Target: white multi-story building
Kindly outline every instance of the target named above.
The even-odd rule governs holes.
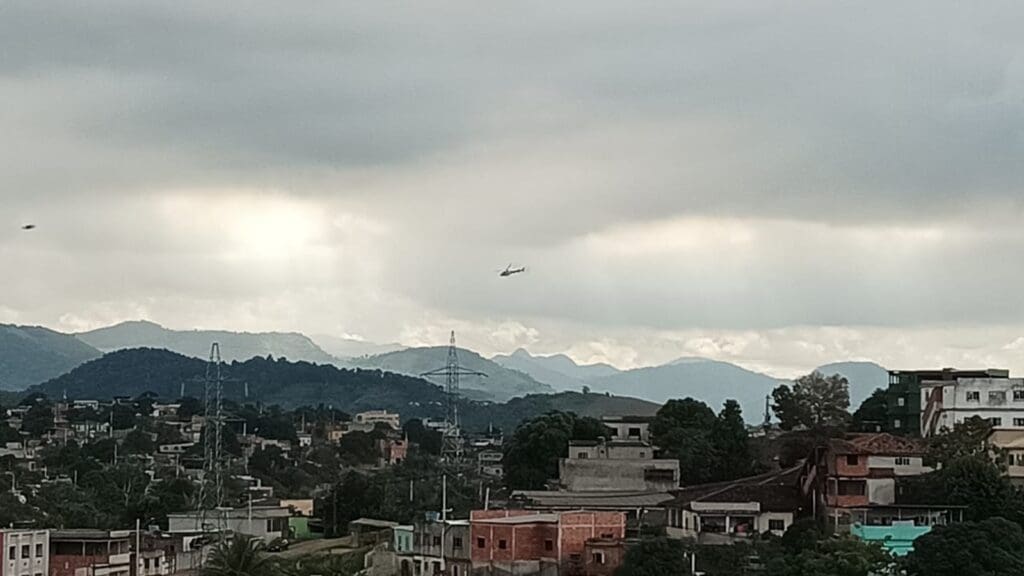
[[[921,437],[929,437],[973,417],[984,418],[995,428],[1017,429],[1024,430],[1024,378],[962,378],[954,381],[926,381],[921,383]]]
[[[369,425],[371,430],[377,423],[383,423],[388,425],[393,429],[400,429],[400,415],[396,413],[391,413],[386,410],[372,410],[370,411],[362,412],[355,415],[354,423],[361,425]]]
[[[47,576],[49,572],[49,530],[0,530],[0,576]]]

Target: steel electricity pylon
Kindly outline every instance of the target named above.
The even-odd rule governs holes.
[[[443,460],[450,463],[460,462],[463,456],[463,440],[461,434],[458,404],[460,392],[460,385],[459,380],[461,376],[473,376],[488,377],[485,373],[465,368],[459,365],[454,331],[451,331],[447,357],[447,362],[444,367],[422,373],[421,376],[428,378],[445,377],[446,408],[445,423],[442,440],[441,455]]]
[[[217,508],[222,507],[224,500],[224,481],[225,465],[223,447],[223,383],[222,364],[219,343],[212,344],[204,382],[204,423],[203,427],[204,447],[204,461],[203,474],[197,507],[201,514],[202,522],[206,521],[207,516],[213,517]]]

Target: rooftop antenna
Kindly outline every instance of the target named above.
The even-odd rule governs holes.
[[[460,391],[459,376],[475,376],[488,377],[485,373],[465,368],[459,365],[454,331],[451,332],[446,366],[419,375],[426,378],[445,376],[445,384],[446,407],[445,422],[442,438],[441,456],[444,461],[454,463],[460,462],[463,456],[463,441],[461,435],[458,405]]]

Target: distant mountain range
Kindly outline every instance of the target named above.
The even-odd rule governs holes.
[[[33,384],[45,381],[60,375],[89,360],[99,357],[102,352],[70,335],[60,333],[43,327],[0,324],[0,390],[21,390]]]
[[[165,349],[201,361],[207,358],[211,342],[220,342],[223,359],[229,362],[271,357],[354,369],[381,370],[413,377],[446,365],[447,347],[403,348],[397,344],[377,344],[354,339],[323,335],[312,339],[300,333],[251,333],[210,330],[173,330],[148,321],[133,321],[74,335],[64,334],[40,327],[0,325],[0,390],[18,390],[56,378],[85,362],[98,358],[102,353],[135,348]],[[747,420],[755,423],[762,418],[765,396],[783,380],[726,362],[697,358],[682,358],[667,364],[622,371],[608,364],[579,365],[566,355],[535,356],[522,349],[489,360],[472,351],[459,348],[460,363],[467,368],[487,374],[487,378],[467,376],[460,379],[463,397],[477,401],[505,402],[512,398],[583,390],[642,399],[661,404],[667,399],[691,396],[718,408],[726,398],[739,400]],[[850,381],[852,411],[877,388],[888,385],[887,369],[870,362],[838,362],[817,368],[825,374],[840,373]],[[140,385],[158,378],[156,367],[135,374],[144,376]],[[443,378],[431,379],[432,384],[444,385]],[[541,401],[534,397],[529,401],[536,405]],[[268,399],[274,397],[273,391],[267,391]]]
[[[520,348],[510,355],[495,355],[492,360],[502,366],[528,374],[538,381],[549,384],[555,389],[561,391],[573,390],[580,391],[590,379],[614,375],[620,373],[618,369],[610,365],[601,363],[588,365],[578,365],[570,358],[563,354],[547,356],[534,356],[524,349]]]
[[[397,343],[385,344],[380,344],[363,340],[320,334],[310,336],[313,342],[329,354],[341,360],[388,353],[407,348]]]
[[[323,350],[308,337],[299,333],[265,332],[261,333],[236,332],[216,330],[195,330],[183,331],[169,329],[150,321],[130,321],[75,335],[82,341],[103,352],[139,347],[160,348],[197,358],[208,358],[212,342],[219,342],[222,357],[225,361],[240,360],[269,356],[320,363],[331,363],[336,359]]]
[[[340,369],[334,366],[256,357],[244,362],[233,362],[223,367],[225,398],[242,403],[248,402],[280,405],[287,408],[323,404],[351,413],[374,409],[385,409],[399,413],[404,418],[442,418],[444,411],[444,396],[439,386],[421,379],[393,373],[362,369]],[[203,360],[160,349],[139,348],[113,352],[85,363],[65,374],[28,390],[54,397],[106,400],[118,396],[136,397],[145,393],[152,393],[163,399],[177,399],[183,394],[201,398],[206,364]],[[538,394],[515,399],[505,404],[462,400],[463,427],[471,431],[480,431],[492,426],[511,431],[520,421],[552,410],[573,411],[581,415],[626,414],[652,415],[660,406],[643,400],[606,395],[568,392],[559,394]]]
[[[486,374],[486,377],[474,376],[463,376],[460,380],[460,387],[463,395],[469,399],[503,402],[515,397],[531,394],[547,394],[556,391],[552,385],[538,381],[527,373],[507,368],[487,359],[472,351],[461,348],[457,350],[460,365],[465,368]],[[411,348],[368,357],[350,359],[344,363],[352,367],[379,369],[397,373],[416,376],[445,366],[447,362],[448,347],[427,347],[423,348]],[[431,380],[443,385],[444,379],[439,377]]]

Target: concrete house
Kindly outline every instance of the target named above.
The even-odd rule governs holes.
[[[614,491],[623,492],[632,491],[663,492],[679,487],[679,462],[673,459],[659,460],[654,458],[654,449],[649,443],[638,441],[570,441],[568,457],[559,460],[559,483],[565,489],[571,491]]]
[[[767,533],[781,536],[794,520],[806,511],[806,500],[801,493],[799,481],[803,466],[799,465],[786,470],[730,481],[685,487],[678,491],[674,500],[667,505],[669,509],[667,533],[672,538],[695,538],[702,544],[726,544]]]
[[[50,542],[48,530],[15,530],[0,530],[0,576],[35,576],[49,574],[49,569]]]

